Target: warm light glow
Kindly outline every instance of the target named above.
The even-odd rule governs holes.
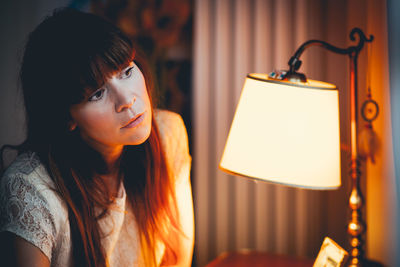
[[[335,85],[311,80],[306,83],[295,83],[270,80],[265,74],[252,74],[247,77],[244,85],[220,164],[220,168],[228,172],[267,181],[293,186],[315,189],[334,189],[340,187],[340,148],[338,91]]]

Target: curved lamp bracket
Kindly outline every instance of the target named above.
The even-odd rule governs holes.
[[[352,41],[356,41],[356,37],[358,34],[358,44],[354,46],[350,46],[346,48],[342,48],[334,46],[324,41],[318,40],[310,40],[305,42],[299,47],[295,53],[290,59],[288,63],[289,67],[289,71],[288,71],[283,79],[294,81],[299,81],[306,82],[307,80],[305,75],[296,71],[300,68],[302,62],[300,59],[300,57],[305,50],[306,49],[312,46],[319,46],[338,54],[349,55],[350,58],[357,57],[359,53],[362,49],[365,42],[371,42],[374,38],[371,34],[368,39],[361,29],[357,28],[353,28],[350,34],[350,38]]]

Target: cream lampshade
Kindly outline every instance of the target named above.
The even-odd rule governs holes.
[[[260,180],[292,186],[313,189],[336,189],[341,185],[340,174],[340,140],[338,90],[336,86],[328,83],[311,80],[304,82],[281,81],[270,78],[265,74],[249,74],[246,79],[232,124],[220,164],[220,168],[227,172]]]

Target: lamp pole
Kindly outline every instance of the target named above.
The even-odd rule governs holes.
[[[360,187],[361,172],[360,171],[360,162],[357,147],[357,118],[358,114],[357,93],[357,66],[358,56],[363,47],[365,42],[372,42],[374,36],[370,35],[368,39],[360,28],[353,28],[350,34],[350,40],[355,41],[358,34],[358,45],[345,48],[340,48],[319,40],[311,40],[302,44],[291,58],[288,63],[290,67],[284,78],[285,79],[296,82],[301,81],[306,81],[305,75],[297,72],[301,65],[300,57],[306,48],[313,46],[320,46],[332,52],[349,56],[350,62],[350,93],[351,115],[351,162],[350,167],[351,187],[351,191],[349,199],[349,205],[351,212],[351,216],[347,227],[347,231],[350,236],[350,257],[348,266],[354,267],[362,265],[362,260],[364,255],[362,235],[365,233],[366,225],[363,220],[361,210],[364,204],[363,196]]]

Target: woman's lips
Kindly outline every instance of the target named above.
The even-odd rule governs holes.
[[[131,122],[127,122],[129,123],[123,127],[122,128],[122,129],[129,128],[133,128],[140,124],[142,122],[143,122],[145,115],[144,117],[145,112],[144,112],[140,114],[139,114],[133,118],[133,119],[129,121]]]

